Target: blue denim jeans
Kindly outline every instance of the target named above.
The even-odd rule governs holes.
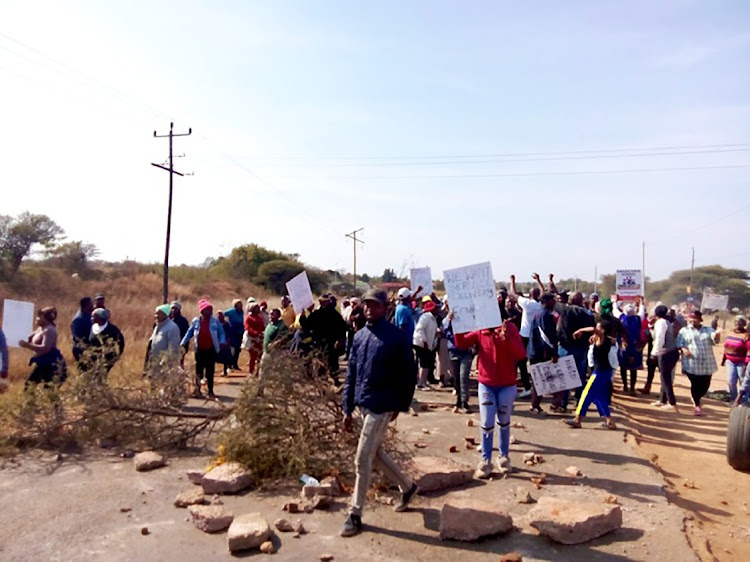
[[[460,356],[451,355],[451,370],[453,374],[453,381],[456,392],[456,406],[460,407],[468,405],[469,399],[469,385],[470,373],[473,357],[470,352]]]
[[[736,400],[738,391],[738,386],[745,375],[745,364],[735,364],[729,360],[726,363],[728,388],[730,396],[730,402],[734,402]]]
[[[478,391],[479,399],[482,437],[482,456],[484,460],[490,461],[492,457],[492,446],[494,435],[494,427],[495,421],[499,427],[499,450],[501,456],[509,456],[510,432],[510,419],[517,392],[517,386],[490,386],[479,383]]]

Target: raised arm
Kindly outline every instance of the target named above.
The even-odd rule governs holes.
[[[548,289],[550,293],[557,294],[558,290],[554,281],[554,274],[550,273],[549,276],[549,280]]]
[[[533,273],[533,278],[537,283],[542,293],[546,292],[545,291],[545,288],[538,273]]]
[[[510,294],[517,296],[516,279],[515,275],[511,273],[510,278]]]

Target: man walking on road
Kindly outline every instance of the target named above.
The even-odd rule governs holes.
[[[401,470],[384,450],[382,444],[389,423],[395,420],[400,412],[408,411],[414,392],[416,381],[416,369],[411,348],[411,342],[403,331],[386,320],[388,301],[387,292],[380,290],[370,290],[363,296],[367,325],[355,334],[343,390],[344,430],[352,431],[352,418],[355,407],[359,407],[362,420],[362,427],[355,458],[356,480],[348,517],[340,532],[342,538],[358,534],[362,529],[361,518],[372,474],[373,462],[377,460],[382,471],[388,479],[397,483],[401,492],[401,498],[393,509],[398,512],[405,511],[410,500],[417,491],[417,486]]]
[[[539,297],[544,289],[538,274],[534,273],[533,275],[539,286],[531,289],[529,298],[518,295],[515,275],[510,276],[511,285],[510,290],[518,305],[522,310],[522,314],[520,332],[524,346],[528,346],[531,329],[531,325],[534,319],[542,311],[542,305],[539,301]],[[531,396],[531,383],[528,371],[528,364],[527,359],[522,359],[518,365],[524,390],[519,394],[518,398],[525,398]]]

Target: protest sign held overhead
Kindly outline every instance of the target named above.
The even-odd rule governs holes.
[[[643,274],[641,269],[634,269],[630,270],[616,270],[616,294],[619,300],[627,300],[632,299],[637,296],[643,296]]]
[[[314,304],[314,300],[310,285],[306,271],[303,271],[285,284],[294,309],[298,314]]]
[[[18,347],[19,340],[26,340],[34,328],[34,305],[30,302],[20,301],[5,299],[4,302],[2,327],[9,347]]]
[[[500,326],[502,321],[497,301],[494,279],[490,262],[486,262],[444,271],[444,282],[449,301],[450,308],[453,313],[453,328],[455,333],[464,333],[476,330]]]
[[[411,288],[412,292],[415,292],[420,285],[422,287],[421,296],[430,295],[433,291],[431,271],[431,267],[425,267],[421,268],[412,268],[410,271]]]

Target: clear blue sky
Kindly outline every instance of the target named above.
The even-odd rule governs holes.
[[[4,215],[28,210],[50,215],[74,238],[96,243],[104,259],[162,260],[168,175],[149,164],[166,160],[167,140],[151,138],[154,130],[165,134],[172,119],[178,131],[193,127],[193,136],[176,140],[176,169],[196,174],[175,181],[172,263],[198,263],[248,241],[300,255],[305,262],[322,268],[351,269],[351,244],[344,233],[364,226],[358,270],[378,275],[386,267],[432,266],[434,278],[447,269],[491,259],[497,280],[514,272],[524,281],[532,271],[592,279],[595,265],[600,273],[641,266],[641,241],[647,244],[647,274],[656,279],[689,265],[693,245],[698,263],[748,268],[750,191],[750,5],[743,1],[517,2],[338,1],[210,2],[182,1],[126,2],[7,0],[0,2],[0,180]],[[712,148],[630,150],[661,147],[708,147]]]

